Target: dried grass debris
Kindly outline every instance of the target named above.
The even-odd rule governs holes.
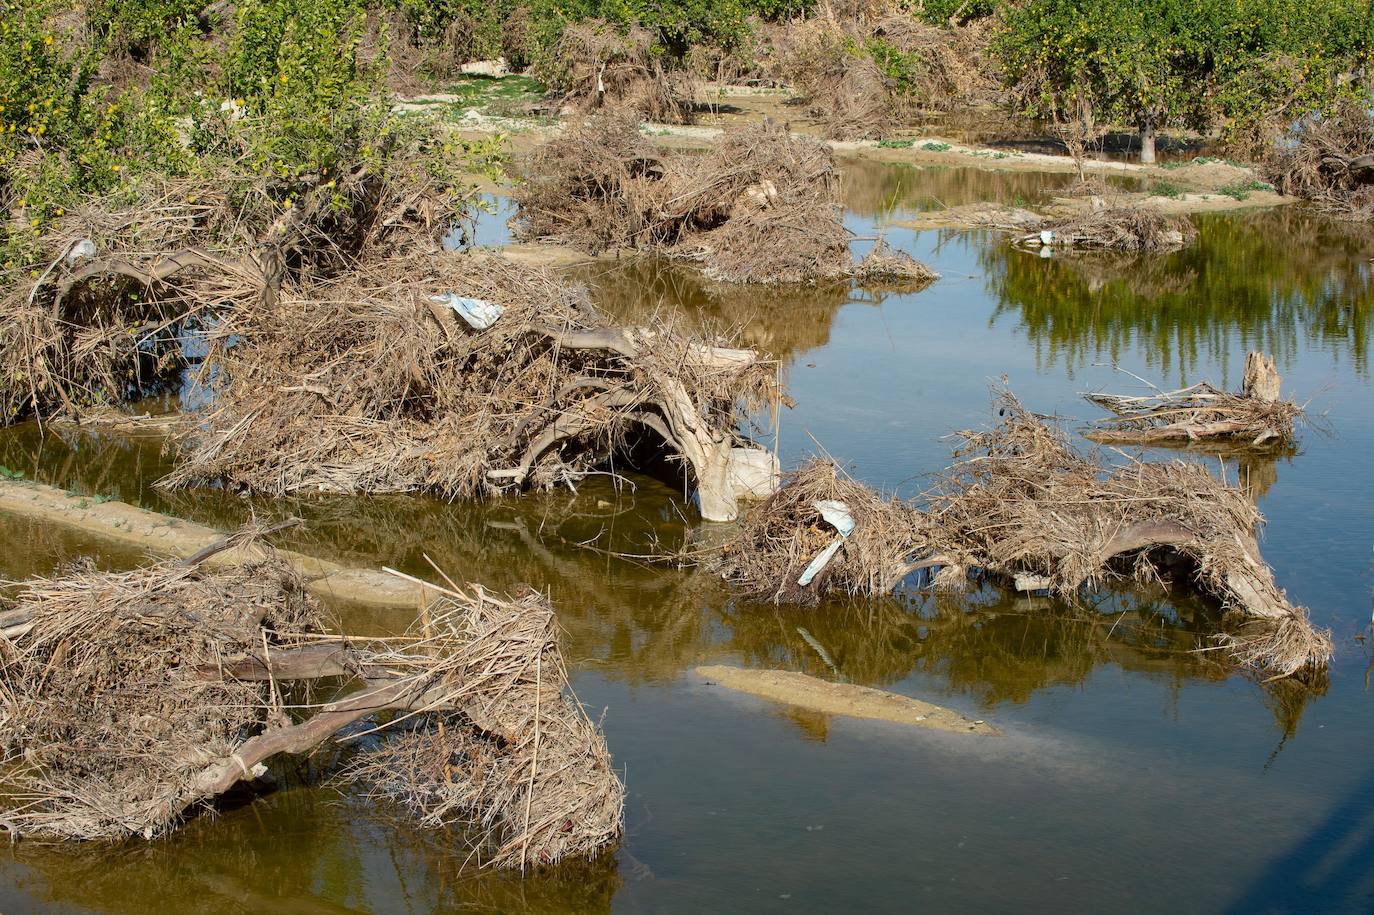
[[[889,500],[847,476],[832,460],[813,459],[797,470],[785,474],[778,492],[744,516],[738,532],[710,563],[744,596],[751,599],[781,603],[811,604],[828,595],[877,596],[891,592],[910,572],[909,558],[916,547],[919,518],[906,504]],[[843,503],[855,524],[853,532],[842,538],[842,546],[827,565],[806,586],[797,582],[808,565],[841,535],[823,516],[818,503]]]
[[[840,477],[832,464],[814,463],[787,477],[777,495],[753,509],[714,564],[746,596],[783,602],[811,602],[825,594],[878,594],[895,588],[912,572],[932,569],[935,589],[962,589],[972,576],[986,576],[1025,591],[1048,590],[1069,598],[1118,578],[1154,581],[1168,577],[1215,599],[1226,613],[1216,642],[1238,662],[1272,676],[1314,677],[1324,670],[1333,650],[1329,632],[1314,629],[1305,610],[1290,603],[1260,555],[1256,533],[1263,520],[1243,488],[1218,481],[1200,464],[1131,462],[1114,468],[1072,449],[1065,435],[1026,410],[1008,390],[998,393],[999,423],[991,430],[959,433],[955,462],[917,502],[887,500],[858,483]],[[823,518],[820,503],[842,500],[856,525],[810,588],[799,587],[800,572],[839,535]]]
[[[1172,250],[1192,243],[1197,237],[1196,227],[1185,217],[1173,217],[1147,207],[1112,206],[1092,209],[1079,215],[1044,221],[1036,230],[1017,239],[1017,245],[1033,248],[1049,247],[1070,248],[1081,250],[1106,250],[1131,252]]]
[[[597,853],[617,840],[623,830],[623,790],[599,730],[569,694],[553,612],[542,595],[502,598],[480,588],[430,587],[440,595],[407,638],[354,640],[324,632],[320,610],[288,567],[269,556],[215,571],[178,562],[118,574],[80,568],[58,577],[22,583],[16,604],[0,612],[0,753],[0,820],[21,834],[73,840],[161,835],[238,784],[263,776],[268,762],[283,754],[309,753],[336,736],[351,756],[344,771],[392,798],[403,799],[424,826],[477,824],[475,839],[481,860],[497,866],[536,866]],[[350,750],[364,732],[371,736],[367,749]],[[336,697],[321,704],[311,697],[326,690]]]
[[[699,155],[659,152],[631,119],[606,114],[580,122],[534,152],[525,170],[527,178],[515,194],[520,209],[513,224],[520,239],[565,244],[594,254],[617,249],[636,250],[694,262],[713,278],[728,282],[759,283],[809,282],[852,275],[855,266],[849,248],[850,235],[841,222],[838,172],[832,155],[819,141],[790,134],[784,127],[770,122],[727,130],[709,152]]]
[[[740,451],[754,448],[740,430],[739,409],[775,398],[776,374],[771,364],[754,353],[661,320],[648,327],[618,327],[597,312],[582,289],[495,255],[452,252],[401,259],[327,283],[286,289],[275,306],[228,313],[213,330],[202,373],[216,373],[224,381],[208,411],[187,425],[176,469],[160,484],[169,487],[216,483],[275,494],[301,491],[356,492],[432,491],[453,499],[574,483],[647,436],[664,454],[680,459],[701,497],[704,516],[732,519],[740,492],[730,481]],[[502,312],[490,327],[477,331],[438,295],[455,294],[496,305]]]
[[[537,61],[535,75],[548,85],[563,93],[562,105],[582,113],[607,109],[662,123],[689,124],[694,118],[696,90],[691,74],[686,70],[665,68],[665,56],[657,46],[654,32],[635,24],[623,29],[603,20],[593,19],[566,25],[555,49]]]
[[[1088,401],[1113,413],[1113,417],[1096,421],[1084,434],[1090,439],[1102,443],[1127,444],[1181,444],[1226,441],[1253,448],[1282,446],[1293,441],[1296,421],[1303,416],[1303,408],[1290,400],[1279,400],[1280,379],[1270,356],[1254,352],[1247,355],[1245,377],[1241,392],[1222,391],[1205,382],[1174,391],[1155,390],[1150,394],[1132,396],[1095,392],[1083,394]]]
[[[1322,211],[1337,218],[1365,222],[1374,219],[1374,116],[1363,104],[1348,100],[1328,118],[1312,115],[1300,120],[1292,146],[1272,152],[1266,165],[1267,178],[1280,193],[1310,200]]]

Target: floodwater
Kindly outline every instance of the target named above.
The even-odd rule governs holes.
[[[1150,452],[1152,459],[1195,458],[1249,487],[1270,521],[1262,546],[1283,588],[1334,633],[1337,654],[1326,688],[1311,692],[1236,675],[1201,653],[1213,611],[1160,592],[1130,588],[1088,596],[1080,607],[987,591],[952,598],[911,592],[890,600],[795,610],[739,603],[703,572],[653,568],[607,555],[669,549],[698,534],[691,510],[668,485],[645,478],[618,490],[598,479],[580,489],[470,505],[413,497],[247,500],[217,492],[162,493],[151,486],[168,465],[157,441],[19,428],[0,435],[0,465],[89,495],[113,497],[219,525],[297,514],[308,522],[286,542],[335,559],[426,574],[425,553],[452,574],[502,588],[526,581],[553,595],[578,696],[599,716],[628,786],[626,842],[611,858],[520,877],[472,870],[457,836],[417,831],[330,787],[289,788],[197,820],[162,842],[54,849],[25,843],[0,852],[0,912],[516,912],[1162,911],[1268,913],[1374,909],[1374,741],[1368,636],[1374,580],[1374,407],[1369,346],[1374,324],[1374,246],[1295,208],[1202,217],[1195,248],[1145,259],[1035,257],[982,232],[906,230],[886,225],[920,209],[983,199],[1034,204],[1065,179],[1058,176],[849,164],[846,173],[850,223],[861,236],[880,234],[943,273],[940,282],[914,296],[826,288],[797,292],[730,291],[656,264],[595,265],[580,272],[609,310],[629,318],[670,307],[711,325],[731,327],[781,357],[796,406],[783,415],[780,448],[785,466],[824,450],[864,482],[910,495],[948,462],[947,432],[990,422],[988,385],[1004,376],[1030,408],[1076,425],[1096,414],[1077,394],[1092,388],[1132,389],[1140,384],[1111,365],[1171,387],[1203,380],[1238,387],[1246,350],[1265,348],[1314,418],[1294,453],[1254,458]],[[715,689],[691,674],[693,666],[715,662],[794,669],[920,696],[998,725],[1007,736],[983,739],[812,714]],[[0,518],[0,576],[44,572],[80,553],[117,567],[140,559],[25,522]],[[411,622],[401,613],[347,611],[341,624],[355,632],[398,631]]]

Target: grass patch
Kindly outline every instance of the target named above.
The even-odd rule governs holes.
[[[935,152],[947,152],[952,148],[951,144],[933,141],[922,144],[921,149],[926,151]]]
[[[1150,195],[1172,199],[1180,199],[1184,194],[1183,189],[1173,183],[1165,181],[1158,181],[1150,189]]]
[[[910,148],[914,145],[914,141],[910,139],[883,139],[878,142],[878,148],[904,149]]]
[[[1254,179],[1247,181],[1240,181],[1217,188],[1217,193],[1241,201],[1246,200],[1250,193],[1257,191],[1266,191],[1271,192],[1275,189],[1268,183]]]

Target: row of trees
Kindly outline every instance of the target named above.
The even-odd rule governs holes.
[[[994,53],[1004,70],[1004,80],[1025,113],[1061,122],[1129,124],[1141,128],[1143,161],[1153,161],[1156,130],[1175,126],[1200,131],[1222,130],[1231,144],[1253,153],[1299,117],[1314,111],[1331,111],[1342,98],[1368,95],[1374,62],[1374,6],[1366,0],[1014,0],[1001,6]]]

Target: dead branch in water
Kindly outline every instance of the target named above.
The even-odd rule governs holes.
[[[381,736],[353,757],[346,770],[389,796],[406,801],[424,825],[478,822],[488,862],[501,866],[539,865],[599,851],[621,835],[623,792],[598,729],[568,695],[553,613],[541,595],[501,598],[474,587],[467,592],[444,588],[425,612],[423,629],[401,638],[357,641],[323,632],[319,609],[287,567],[270,559],[217,571],[175,563],[123,573],[77,569],[62,577],[24,582],[14,606],[0,614],[0,748],[8,762],[0,777],[0,819],[25,834],[71,839],[160,835],[238,784],[264,777],[268,764],[282,755],[312,752],[334,739],[347,743],[361,721]],[[328,687],[340,696],[316,705],[309,696]]]
[[[1084,433],[1087,438],[1102,443],[1131,444],[1171,444],[1226,440],[1255,447],[1279,445],[1293,440],[1295,421],[1302,416],[1302,408],[1291,401],[1279,400],[1280,377],[1274,367],[1272,357],[1253,351],[1247,357],[1243,388],[1239,393],[1225,392],[1203,382],[1183,389],[1138,396],[1117,395],[1098,392],[1084,394],[1085,399],[1115,414],[1113,418],[1099,420]]]
[[[1217,600],[1227,612],[1230,628],[1216,637],[1237,662],[1276,676],[1301,676],[1324,669],[1333,650],[1329,633],[1313,629],[1304,609],[1290,604],[1260,554],[1255,532],[1263,520],[1243,489],[1223,484],[1196,463],[1130,463],[1114,469],[1072,450],[1066,438],[1030,413],[1008,392],[1001,392],[998,424],[992,431],[961,433],[956,463],[920,504],[886,500],[859,484],[841,478],[832,463],[817,461],[788,476],[781,491],[746,517],[739,533],[711,563],[748,595],[777,601],[812,600],[824,593],[880,594],[895,587],[911,572],[930,568],[936,588],[962,589],[971,574],[987,575],[1023,590],[1048,590],[1070,597],[1119,575],[1149,581],[1178,570],[1195,589]]]

